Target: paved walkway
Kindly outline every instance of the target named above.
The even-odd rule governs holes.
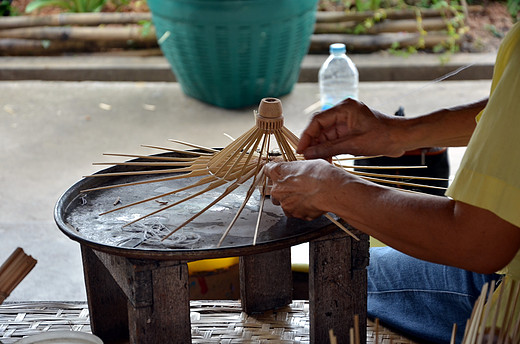
[[[210,146],[224,146],[229,142],[223,133],[236,137],[254,124],[252,109],[227,110],[210,106],[185,96],[176,82],[56,82],[34,81],[1,81],[0,89],[0,263],[18,246],[38,260],[37,266],[7,300],[85,300],[79,245],[69,239],[58,230],[53,221],[53,207],[59,196],[82,176],[97,171],[98,167],[90,165],[96,161],[108,161],[100,154],[104,152],[137,153],[153,153],[138,146],[144,144],[168,145],[168,137]],[[363,82],[360,86],[360,99],[369,105],[388,113],[394,113],[399,106],[404,106],[406,113],[413,116],[442,107],[480,99],[486,96],[491,81],[451,81],[439,83],[419,82]],[[318,87],[316,83],[298,83],[291,94],[282,98],[287,127],[299,134],[307,123],[318,99]],[[455,156],[460,157],[460,151],[455,150]]]
[[[170,66],[163,56],[142,57],[117,56],[109,55],[81,55],[79,56],[42,57],[0,57],[0,80],[44,80],[67,81],[93,80],[100,81],[175,81],[175,77],[171,71]],[[433,80],[460,69],[450,80],[470,80],[491,79],[492,71],[496,53],[464,53],[453,55],[446,61],[442,61],[439,55],[418,53],[407,56],[397,56],[384,52],[379,53],[350,55],[359,70],[361,81],[404,81]],[[318,70],[328,55],[306,55],[302,63],[299,82],[317,82]]]

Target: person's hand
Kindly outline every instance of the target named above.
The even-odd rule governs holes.
[[[399,146],[396,125],[403,119],[395,116],[388,116],[371,109],[361,102],[348,98],[334,107],[315,115],[301,136],[297,151],[304,155],[306,159],[314,159],[319,158],[328,159],[335,155],[341,154],[364,155],[383,155],[395,157],[402,155],[405,151]]]
[[[330,201],[331,191],[340,184],[345,176],[346,172],[320,159],[321,160],[268,163],[265,167],[265,173],[272,180],[271,198],[273,203],[277,205],[281,205],[286,215],[290,217],[294,217],[307,220],[312,220],[327,212],[327,202]]]

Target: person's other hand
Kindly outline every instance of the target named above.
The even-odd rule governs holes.
[[[306,159],[314,159],[319,158],[328,159],[335,155],[341,154],[364,155],[383,155],[395,157],[403,155],[404,151],[399,145],[396,128],[396,124],[403,119],[395,116],[388,116],[372,109],[360,102],[350,98],[343,101],[334,107],[319,113],[315,115],[301,136],[297,151],[304,155]]]
[[[277,205],[281,205],[286,215],[290,217],[294,217],[307,220],[312,220],[327,212],[326,205],[329,200],[328,197],[332,197],[331,192],[345,177],[346,172],[320,159],[321,160],[268,163],[265,168],[266,175],[272,180],[271,198],[273,203]]]

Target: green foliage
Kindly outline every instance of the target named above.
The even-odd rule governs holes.
[[[0,0],[0,16],[12,15],[12,8],[10,4],[9,0]]]
[[[99,12],[107,5],[111,5],[111,7],[117,11],[131,4],[132,0],[33,0],[26,6],[26,12],[29,13],[44,7],[57,7],[69,12],[79,13],[84,12]],[[147,2],[143,0],[143,4]],[[1,2],[6,0],[0,0]]]
[[[495,25],[490,24],[486,24],[484,27],[484,28],[495,36],[495,37],[502,38],[504,37],[504,33],[498,30]]]
[[[25,12],[29,13],[44,7],[57,7],[69,12],[81,13],[86,12],[100,12],[107,0],[32,0],[27,6]]]
[[[128,6],[131,2],[131,0],[108,0],[108,2],[114,5],[114,7],[118,9],[124,7],[124,6]]]
[[[144,37],[148,36],[150,33],[152,26],[152,21],[148,20],[143,20],[138,22],[138,23],[142,28],[141,35]]]
[[[458,42],[460,38],[468,29],[465,23],[465,17],[463,7],[458,0],[419,0],[415,8],[417,24],[420,35],[419,41],[414,47],[406,49],[406,54],[414,53],[412,51],[424,48],[424,39],[428,33],[422,26],[422,17],[420,11],[421,8],[429,8],[442,10],[443,16],[446,22],[446,28],[445,32],[448,37],[444,43],[436,45],[432,50],[435,53],[441,54],[441,62],[447,61],[452,54],[458,52],[460,49]],[[399,49],[393,47],[389,51],[395,54]]]
[[[374,11],[380,8],[381,2],[380,0],[355,0],[355,7],[358,12],[366,11],[370,11],[370,10]]]
[[[507,8],[514,21],[516,22],[519,18],[520,4],[520,0],[507,0]]]
[[[417,51],[416,47],[411,46],[403,48],[401,47],[400,46],[399,42],[393,42],[391,46],[392,47],[387,50],[392,54],[398,56],[404,57],[408,57],[413,54],[417,53]]]

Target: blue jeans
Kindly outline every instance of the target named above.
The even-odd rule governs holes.
[[[470,317],[475,302],[484,284],[493,280],[497,281],[500,277],[495,274],[483,275],[452,267],[427,262],[413,258],[388,247],[370,248],[370,264],[368,268],[368,317],[373,318],[379,318],[382,324],[413,337],[435,343],[449,343],[454,323],[457,323],[457,344],[462,341],[466,322]]]

